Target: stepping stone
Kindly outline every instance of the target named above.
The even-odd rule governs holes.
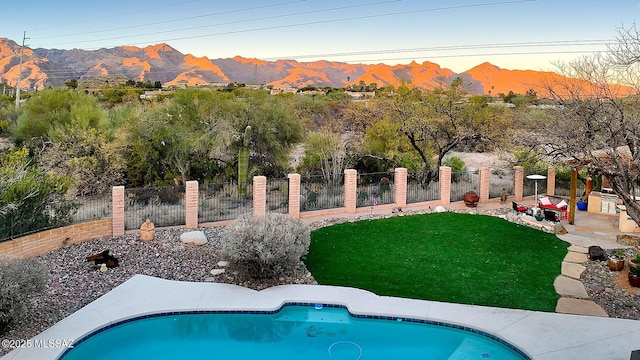
[[[574,263],[566,262],[562,262],[561,269],[561,274],[567,277],[579,280],[581,276],[581,275],[586,269],[586,267],[582,265]]]
[[[584,286],[580,281],[561,275],[555,279],[554,284],[554,288],[557,293],[562,296],[566,296],[585,299],[588,299],[589,297]]]
[[[571,245],[568,249],[568,251],[573,252],[579,253],[588,254],[588,248],[580,246],[575,245]]]
[[[558,300],[555,312],[565,314],[570,314],[592,316],[608,317],[608,314],[598,305],[594,302],[590,300],[584,300],[568,298],[562,298]]]
[[[191,232],[187,232],[180,235],[180,240],[181,242],[186,244],[199,246],[207,243],[207,239],[206,236],[203,231],[189,231]]]
[[[585,263],[588,261],[588,257],[586,253],[580,253],[569,251],[563,260],[564,262],[579,263]]]

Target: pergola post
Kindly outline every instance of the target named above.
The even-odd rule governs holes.
[[[576,197],[578,176],[578,170],[574,168],[571,173],[570,197],[569,208],[570,209],[569,216],[569,224],[574,226],[575,218],[575,213],[577,210],[577,202]]]

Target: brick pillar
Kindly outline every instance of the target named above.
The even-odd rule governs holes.
[[[547,171],[547,185],[546,194],[550,196],[551,196],[555,195],[555,183],[556,169],[552,167],[549,167]]]
[[[451,167],[441,166],[439,169],[440,194],[441,205],[446,206],[450,204],[451,194]]]
[[[266,184],[267,180],[265,176],[253,176],[253,215],[258,216],[265,215],[266,211]]]
[[[293,217],[298,218],[300,217],[300,196],[301,176],[298,174],[288,174],[289,183],[288,192],[289,190],[288,201],[288,214]]]
[[[407,203],[406,201],[407,197],[407,168],[396,168],[394,172],[394,180],[395,198],[395,202],[398,207],[405,207]]]
[[[491,180],[490,172],[490,168],[486,167],[479,168],[480,185],[479,202],[484,203],[488,203],[490,196],[490,178]]]
[[[357,191],[357,171],[353,169],[346,169],[344,172],[344,203],[346,210],[346,212],[352,214],[356,213]]]
[[[521,166],[515,166],[514,169],[514,190],[515,200],[520,202],[523,198],[524,176],[524,168]]]
[[[112,232],[114,237],[123,236],[125,233],[124,206],[125,186],[113,186],[112,189]]]
[[[198,181],[186,181],[185,204],[185,222],[186,228],[190,228],[193,229],[198,227],[198,205],[199,195],[198,193],[199,189],[198,185]]]

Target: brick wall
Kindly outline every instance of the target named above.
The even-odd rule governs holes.
[[[301,176],[298,174],[288,174],[289,183],[288,206],[288,212],[290,216],[298,218],[300,217],[300,196]]]
[[[485,203],[489,202],[490,194],[490,182],[491,178],[490,169],[487,167],[480,167],[479,170],[480,191],[479,196],[479,203]]]
[[[550,196],[554,196],[555,194],[555,183],[556,169],[552,167],[549,167],[547,171],[547,185],[546,194]]]
[[[198,227],[198,183],[197,181],[186,181],[185,198],[185,224],[186,228],[194,229]]]
[[[451,194],[451,168],[446,166],[442,166],[439,170],[440,193],[441,201],[441,205],[446,206],[450,204]]]
[[[267,178],[264,176],[253,176],[253,215],[265,215],[266,211],[266,188]]]
[[[347,213],[352,214],[356,214],[357,198],[357,171],[353,169],[348,169],[344,171],[345,178],[344,176],[344,203]]]
[[[515,166],[514,169],[514,191],[515,201],[521,201],[523,198],[524,175],[524,168],[521,166]]]
[[[113,236],[121,236],[125,234],[124,202],[125,194],[125,186],[116,186],[112,188],[112,232]]]
[[[37,233],[6,241],[0,243],[0,254],[3,255],[24,258],[35,257],[65,246],[78,243],[97,238],[109,238],[113,236],[113,228],[112,219],[103,219],[99,220],[81,223],[44,231]]]
[[[394,178],[395,200],[396,206],[401,207],[405,207],[407,204],[406,200],[407,196],[407,168],[396,168],[394,172]]]

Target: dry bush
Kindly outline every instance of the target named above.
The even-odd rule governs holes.
[[[240,217],[223,231],[222,240],[224,255],[239,266],[245,268],[250,275],[255,278],[273,278],[298,265],[301,257],[307,253],[310,243],[310,227],[301,220],[284,214],[274,213],[268,213],[263,216],[253,216],[249,214]]]
[[[44,264],[32,259],[20,259],[4,257],[0,257],[0,334],[5,332],[13,319],[17,318],[23,313],[26,304],[31,296],[44,290],[47,273]]]

